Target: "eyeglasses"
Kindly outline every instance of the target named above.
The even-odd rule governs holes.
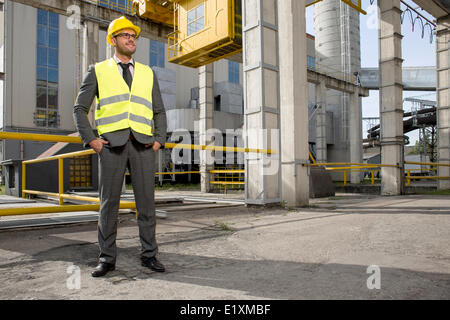
[[[115,37],[120,37],[118,36],[125,37],[128,41],[131,37],[132,38],[135,40],[137,39],[137,35],[136,34],[124,33],[120,33],[114,36]]]

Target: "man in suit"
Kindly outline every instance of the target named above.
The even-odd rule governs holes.
[[[141,264],[157,272],[165,272],[165,267],[155,258],[158,251],[155,235],[156,220],[155,215],[154,188],[155,154],[165,143],[167,126],[165,112],[157,79],[151,68],[135,61],[132,57],[136,50],[136,39],[139,35],[140,29],[123,16],[110,23],[106,40],[116,49],[114,57],[91,66],[82,84],[74,106],[74,119],[85,147],[91,147],[98,154],[100,175],[99,187],[100,195],[100,208],[98,226],[98,239],[100,251],[98,265],[92,273],[92,277],[100,277],[115,269],[117,251],[116,244],[118,211],[125,171],[129,169],[133,187],[138,215],[137,219],[141,246]],[[94,96],[97,100],[95,119],[98,138],[89,123],[87,116]]]

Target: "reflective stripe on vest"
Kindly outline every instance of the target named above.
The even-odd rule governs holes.
[[[152,123],[153,115],[152,100],[153,78],[153,72],[149,67],[136,62],[131,90],[125,82],[114,59],[109,59],[96,64],[95,69],[98,85],[99,94],[95,116],[98,133],[101,134],[115,131],[130,128],[137,132],[152,136]]]
[[[129,115],[129,113],[127,112],[121,114],[108,117],[106,117],[100,118],[96,120],[96,125],[98,126],[102,126],[110,124],[121,121],[122,120],[128,119]]]

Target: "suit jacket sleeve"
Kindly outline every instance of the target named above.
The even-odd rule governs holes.
[[[158,141],[163,147],[166,141],[167,125],[166,114],[160,90],[158,81],[155,73],[153,70],[154,76],[152,94],[153,115],[154,127],[154,131],[155,129],[154,135],[155,141]]]
[[[92,128],[87,117],[94,98],[98,93],[98,88],[94,65],[91,65],[82,83],[74,106],[73,113],[75,124],[78,131],[85,147],[89,147],[89,142],[96,139],[97,137]]]

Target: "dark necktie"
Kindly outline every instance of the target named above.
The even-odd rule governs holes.
[[[129,69],[129,68],[131,64],[127,63],[128,64],[120,63],[119,63],[121,66],[123,70],[123,77],[125,81],[131,90],[132,79],[130,70]]]

